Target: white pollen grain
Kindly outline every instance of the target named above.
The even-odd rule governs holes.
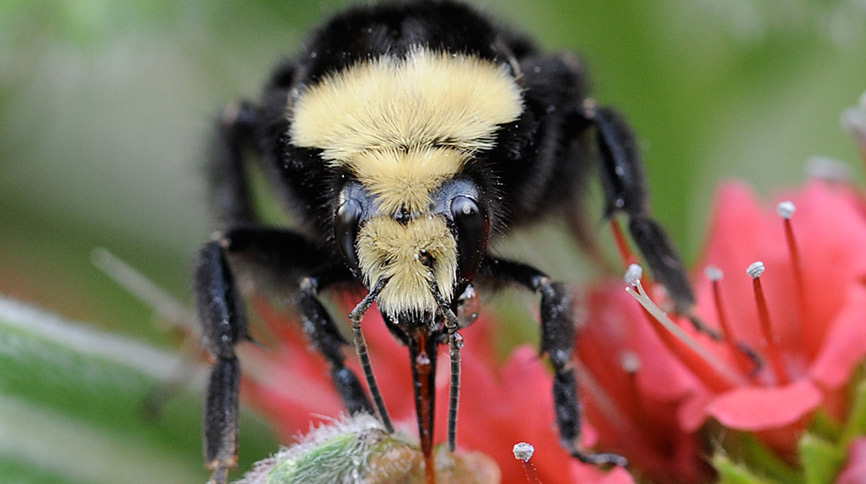
[[[625,273],[624,278],[625,282],[633,286],[635,286],[640,280],[642,277],[643,268],[638,264],[631,264]]]
[[[709,280],[714,282],[722,280],[724,276],[724,272],[716,266],[711,265],[706,267],[704,272],[706,276]]]
[[[633,374],[637,373],[640,369],[642,363],[641,359],[639,355],[633,351],[624,351],[620,356],[620,363],[623,370],[624,371],[629,374]]]
[[[758,278],[762,275],[765,270],[765,266],[763,262],[757,261],[750,265],[747,269],[747,274],[754,279]]]
[[[531,458],[535,451],[534,446],[526,442],[521,442],[513,445],[513,452],[516,459],[524,462],[528,462]]]
[[[777,211],[778,215],[785,219],[790,219],[793,215],[795,213],[796,209],[795,205],[790,201],[782,201],[777,206]]]

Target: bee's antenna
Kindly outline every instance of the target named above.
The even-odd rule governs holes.
[[[376,283],[367,295],[354,309],[349,315],[352,325],[355,348],[361,362],[364,374],[379,417],[389,434],[394,432],[394,428],[380,391],[372,369],[369,357],[367,344],[362,332],[360,324],[363,317],[366,312],[387,284],[390,278],[387,277],[382,277]]]
[[[461,365],[460,350],[463,345],[463,338],[457,331],[459,324],[458,319],[442,296],[435,278],[431,270],[429,281],[431,291],[441,313],[445,318],[445,325],[448,336],[450,351],[451,380],[449,400],[448,429],[448,440],[449,450],[453,452],[456,448],[456,434],[457,418],[461,380]]]

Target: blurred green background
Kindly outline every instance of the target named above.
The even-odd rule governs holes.
[[[189,301],[188,276],[192,254],[211,232],[200,165],[211,121],[224,104],[242,97],[255,99],[275,60],[296,50],[307,29],[351,1],[220,1],[0,0],[0,293],[43,306],[67,317],[168,348],[176,344],[153,321],[152,311],[103,275],[89,262],[92,249],[103,246],[137,268],[181,301]],[[839,129],[839,114],[866,90],[866,2],[859,0],[739,0],[505,1],[479,0],[474,2],[500,19],[536,36],[545,48],[577,51],[589,63],[596,99],[618,107],[628,116],[642,143],[655,213],[690,260],[697,258],[715,186],[731,176],[747,180],[764,192],[802,181],[804,160],[819,153],[849,163],[856,179],[862,180],[862,165],[853,142]],[[186,461],[193,476],[200,465],[195,436],[181,453],[193,448]],[[542,267],[555,267],[557,252],[542,257]],[[175,432],[197,432],[198,420]],[[254,436],[265,450],[272,439]],[[35,473],[19,482],[41,482]]]

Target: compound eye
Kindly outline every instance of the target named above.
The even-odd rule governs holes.
[[[459,272],[462,279],[467,280],[473,276],[479,265],[487,247],[489,232],[489,223],[486,215],[479,207],[475,200],[465,196],[460,195],[453,198],[451,204],[451,212],[456,230],[457,240]]]
[[[335,240],[337,247],[352,271],[358,273],[358,258],[355,244],[359,231],[359,227],[363,211],[362,207],[359,201],[354,199],[348,199],[338,207],[334,220],[335,236]]]

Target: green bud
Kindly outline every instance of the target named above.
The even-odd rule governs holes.
[[[273,456],[257,463],[238,484],[421,484],[425,483],[425,463],[422,453],[416,444],[412,443],[401,433],[389,434],[375,417],[363,413],[355,416],[315,428],[298,443],[281,449]],[[495,484],[500,482],[500,470],[492,459],[480,453],[450,453],[443,444],[434,449],[436,480],[437,484]]]

